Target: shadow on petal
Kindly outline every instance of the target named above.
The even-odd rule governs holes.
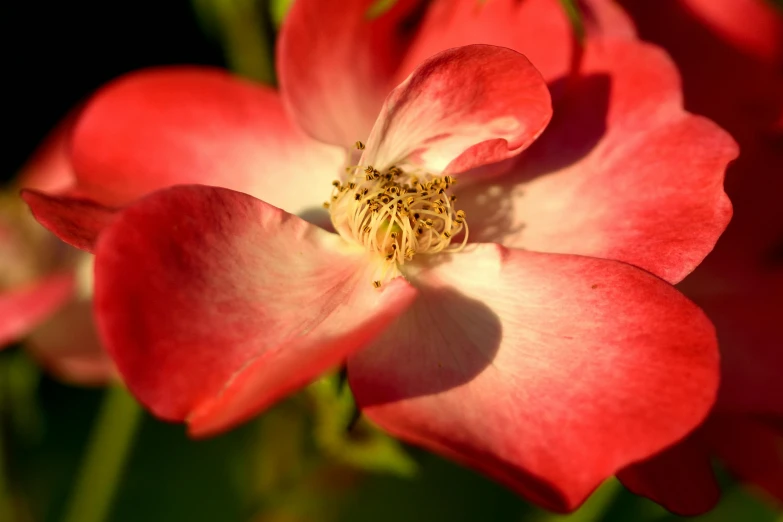
[[[410,309],[403,315],[376,341],[366,351],[369,357],[360,357],[380,371],[385,367],[396,367],[391,371],[405,373],[404,386],[389,390],[380,381],[375,393],[363,393],[362,402],[365,407],[422,396],[435,395],[468,384],[494,362],[502,337],[502,328],[498,316],[482,302],[468,297],[450,288],[436,288],[419,285],[420,296]]]
[[[611,79],[605,74],[593,74],[582,77],[560,79],[553,83],[552,89],[565,89],[567,93],[554,108],[553,120],[538,140],[521,155],[505,176],[490,184],[472,185],[464,191],[458,191],[459,207],[466,211],[471,229],[470,242],[500,242],[509,235],[517,235],[526,225],[516,219],[515,202],[524,197],[526,183],[572,166],[585,158],[595,149],[607,132],[607,119],[611,89]]]

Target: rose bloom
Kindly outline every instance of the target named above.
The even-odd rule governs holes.
[[[17,341],[24,340],[26,348],[41,365],[58,378],[72,383],[93,385],[105,383],[114,376],[113,364],[100,347],[91,314],[91,261],[89,256],[64,244],[37,223],[17,194],[21,186],[55,193],[72,188],[74,176],[66,149],[67,139],[74,118],[69,115],[47,138],[24,166],[13,185],[0,194],[0,350]]]
[[[709,462],[716,456],[734,475],[760,489],[779,503],[783,500],[783,396],[779,380],[783,372],[783,337],[779,328],[783,304],[783,214],[780,210],[780,197],[783,192],[783,14],[763,0],[670,0],[653,2],[627,0],[622,3],[631,11],[643,37],[667,47],[683,73],[686,108],[710,117],[732,133],[739,143],[741,155],[728,171],[727,190],[735,207],[734,219],[712,253],[680,287],[706,311],[717,327],[722,356],[720,392],[713,413],[693,435],[655,458],[622,472],[619,476],[628,487],[682,513],[695,514],[711,509],[720,494]]]
[[[713,122],[683,110],[678,72],[664,51],[634,39],[631,23],[613,3],[591,2],[584,48],[578,47],[557,0],[420,3],[401,0],[380,17],[367,16],[370,0],[351,0],[336,10],[330,1],[297,0],[281,31],[277,58],[280,92],[204,68],[160,68],[131,74],[103,88],[87,105],[73,132],[71,149],[80,198],[27,191],[24,196],[38,220],[74,246],[95,252],[95,313],[101,337],[130,390],[159,418],[187,422],[192,436],[205,436],[231,428],[330,369],[345,364],[354,396],[365,415],[393,434],[478,469],[544,507],[562,511],[575,509],[605,478],[679,440],[705,419],[718,385],[718,356],[713,327],[701,311],[674,288],[706,256],[729,221],[732,208],[721,186],[726,166],[737,154],[735,142]]]

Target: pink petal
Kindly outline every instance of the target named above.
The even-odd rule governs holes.
[[[574,53],[578,48],[574,39],[572,27],[559,0],[494,0],[486,2],[438,0],[431,3],[420,29],[397,74],[398,81],[404,80],[419,64],[432,55],[450,48],[479,43],[510,48],[525,55],[541,73],[547,82],[551,82],[568,74],[576,57]],[[603,34],[633,35],[633,25],[619,8],[612,2],[604,0],[593,0],[584,5],[585,16],[592,26],[600,26]]]
[[[684,440],[641,462],[627,467],[618,473],[618,477],[625,486],[635,494],[644,496],[660,504],[670,511],[682,516],[694,516],[711,510],[718,503],[720,491],[712,470],[711,455],[701,431],[697,431]]]
[[[783,435],[761,421],[746,417],[728,416],[716,416],[709,425],[708,437],[717,455],[730,471],[744,481],[760,488],[783,504]]]
[[[118,209],[104,206],[89,200],[64,196],[56,196],[33,190],[23,190],[21,195],[32,211],[36,220],[63,241],[75,247],[93,253],[98,234],[113,221]]]
[[[174,67],[145,70],[125,76],[103,88],[87,105],[73,135],[73,156],[79,182],[86,196],[106,204],[119,205],[162,187],[185,183],[203,183],[236,189],[259,197],[290,212],[322,211],[321,204],[330,190],[329,184],[339,173],[345,153],[310,140],[290,122],[277,93],[267,87],[252,84],[216,69]]]
[[[554,120],[545,134],[520,160],[513,173],[493,185],[460,194],[461,206],[466,210],[474,241],[497,241],[509,246],[539,251],[570,253],[615,259],[639,266],[675,283],[683,278],[706,256],[729,221],[732,209],[722,187],[726,165],[737,155],[737,148],[730,136],[708,120],[683,112],[676,70],[667,56],[652,46],[623,40],[590,40],[586,46],[580,79],[574,80],[556,109]]]
[[[0,348],[4,347],[9,343],[19,339],[26,334],[66,302],[72,295],[74,288],[74,280],[71,273],[59,273],[40,279],[34,283],[13,289],[0,294]]]
[[[430,448],[479,469],[549,509],[573,510],[606,478],[632,462],[651,455],[685,435],[703,419],[714,398],[718,377],[718,359],[713,328],[702,312],[669,285],[649,274],[623,263],[577,256],[533,253],[490,245],[477,245],[476,250],[433,261],[432,265],[410,273],[422,296],[373,346],[348,360],[349,379],[359,404],[370,418],[395,435]]]
[[[401,60],[410,36],[405,30],[405,24],[418,2],[414,0],[398,0],[391,9],[379,17],[371,18],[367,13],[376,0],[343,0],[337,10],[332,3],[319,0],[296,0],[286,18],[279,37],[277,59],[281,91],[299,125],[315,138],[323,142],[346,147],[358,140],[366,140],[385,97],[394,86],[393,76]]]
[[[540,135],[551,117],[551,102],[546,85],[538,72],[523,55],[505,48],[485,45],[472,45],[445,51],[425,61],[399,86],[387,98],[368,140],[360,163],[382,169],[393,165],[421,168],[432,173],[456,173],[508,158],[521,152]]]
[[[95,305],[99,333],[130,390],[159,417],[170,420],[189,420],[192,434],[205,435],[229,428],[340,363],[379,333],[412,302],[417,292],[400,277],[376,291],[372,284],[374,267],[367,254],[339,238],[248,195],[217,187],[183,186],[158,191],[121,212],[114,223],[101,234],[96,251]]]

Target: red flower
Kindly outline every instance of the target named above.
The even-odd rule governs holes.
[[[205,435],[229,428],[346,359],[351,386],[365,414],[392,433],[480,469],[547,508],[573,510],[606,477],[680,439],[704,418],[717,388],[717,352],[712,327],[698,308],[672,288],[710,251],[732,212],[721,185],[726,164],[737,154],[733,141],[717,125],[682,110],[677,72],[662,51],[627,39],[631,30],[621,12],[606,2],[595,2],[591,21],[612,27],[612,37],[589,39],[583,53],[574,46],[557,0],[433,3],[415,34],[409,33],[417,2],[399,1],[389,13],[371,21],[366,15],[370,0],[352,0],[336,11],[329,1],[297,0],[289,15],[279,41],[280,94],[212,70],[168,68],[137,73],[109,85],[90,102],[73,134],[73,159],[81,191],[108,205],[130,204],[118,212],[91,202],[28,192],[25,196],[39,220],[72,244],[96,251],[96,313],[102,337],[131,390],[162,419],[186,421],[193,435]],[[508,49],[486,45],[449,48],[478,41],[508,46],[530,55],[555,96],[554,119],[543,136],[523,153],[550,119],[550,100],[543,79],[526,58]],[[309,224],[288,211],[320,224],[329,216],[339,236]],[[159,187],[198,181],[240,190],[199,186]],[[346,148],[360,139],[361,156]],[[328,197],[330,215],[320,207]]]
[[[780,332],[780,319],[783,308],[783,268],[781,250],[783,235],[783,213],[779,211],[783,184],[783,15],[763,0],[669,0],[653,2],[627,0],[622,2],[629,8],[639,26],[641,36],[664,46],[672,55],[683,74],[686,107],[713,119],[730,131],[740,144],[741,155],[728,171],[727,190],[735,206],[735,217],[713,252],[681,288],[705,310],[716,325],[722,354],[721,388],[715,409],[703,426],[687,440],[656,457],[619,474],[626,485],[677,512],[693,515],[710,509],[718,499],[718,488],[709,462],[717,456],[734,474],[783,502],[783,396],[779,380],[783,370],[783,337]]]
[[[2,196],[0,211],[0,349],[19,339],[25,338],[25,347],[48,370],[62,379],[82,384],[97,384],[105,382],[114,375],[112,362],[99,346],[90,312],[91,306],[89,296],[85,294],[84,276],[91,270],[91,260],[84,254],[64,245],[32,219],[27,209],[15,193]],[[15,186],[57,192],[65,190],[75,181],[66,149],[67,137],[73,124],[74,116],[69,116],[51,133],[22,170]]]

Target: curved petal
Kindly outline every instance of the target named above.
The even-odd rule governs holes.
[[[192,434],[207,435],[233,426],[332,367],[363,346],[408,306],[417,293],[401,277],[377,291],[372,285],[372,264],[363,250],[356,250],[337,237],[248,195],[217,187],[179,186],[156,192],[124,210],[99,238],[96,253],[94,300],[99,333],[130,390],[159,417],[170,420],[189,420]]]
[[[81,107],[77,107],[70,112],[46,137],[22,168],[19,175],[18,186],[51,192],[58,192],[72,187],[75,181],[75,175],[73,169],[70,152],[70,141],[71,133]]]
[[[718,0],[714,2],[697,0],[664,0],[653,3],[633,0],[623,2],[635,18],[643,37],[665,47],[677,64],[683,78],[686,109],[707,116],[729,131],[739,144],[741,155],[730,167],[726,181],[726,188],[735,210],[732,221],[713,252],[704,262],[711,265],[739,264],[740,268],[750,272],[755,271],[783,232],[783,214],[770,214],[769,209],[777,208],[783,183],[783,136],[780,125],[783,120],[783,15],[763,0]],[[720,23],[732,26],[728,32],[751,32],[753,37],[767,42],[764,47],[776,50],[777,58],[754,52],[719,28]]]
[[[371,16],[370,11],[376,0],[343,0],[338,10],[332,3],[319,0],[297,0],[291,8],[281,29],[277,52],[278,73],[282,94],[298,124],[313,137],[323,142],[346,147],[358,140],[366,140],[385,97],[394,86],[393,75],[401,60],[410,37],[405,25],[420,2],[416,0],[397,0],[393,7],[379,16]]]
[[[779,66],[783,65],[783,16],[775,6],[763,0],[681,0],[680,4],[697,18],[707,27],[737,47],[757,58]]]
[[[651,455],[680,438],[702,421],[714,398],[718,377],[718,357],[713,328],[701,311],[668,284],[643,271],[619,262],[576,256],[534,253],[479,244],[475,251],[456,254],[410,275],[422,296],[372,347],[348,359],[349,379],[359,405],[370,418],[394,434],[447,455],[475,467],[548,508],[565,511],[576,508],[601,481],[629,463]]]
[[[57,196],[34,190],[23,190],[21,196],[29,206],[36,220],[63,241],[72,246],[91,253],[94,251],[96,240],[101,231],[111,223],[119,209],[104,206],[98,203],[88,200],[66,196]]]
[[[461,206],[466,210],[474,241],[497,241],[509,246],[539,251],[580,254],[624,261],[653,272],[671,282],[679,282],[708,254],[730,219],[731,206],[722,188],[726,166],[737,154],[737,148],[730,136],[708,120],[683,112],[676,69],[666,55],[652,46],[624,40],[591,40],[586,46],[581,77],[570,84],[568,92],[557,106],[553,122],[536,144],[521,157],[513,172],[491,185],[460,193]]]
[[[616,477],[633,493],[649,498],[672,512],[682,516],[694,516],[711,510],[718,502],[720,495],[720,490],[712,470],[711,455],[700,429],[686,439],[643,461],[632,465],[620,471]]]
[[[330,191],[329,182],[338,175],[344,159],[344,152],[312,141],[289,120],[277,93],[267,87],[252,84],[216,69],[188,67],[171,67],[145,70],[127,75],[107,85],[88,103],[74,131],[72,144],[74,165],[83,194],[104,204],[121,205],[156,189],[177,184],[198,183],[223,186],[248,193],[295,214],[320,208]]]
[[[456,173],[508,158],[521,152],[543,132],[551,116],[551,100],[546,85],[538,72],[524,56],[510,49],[486,45],[471,45],[445,51],[426,60],[400,85],[388,96],[368,140],[360,164],[372,165],[381,170],[393,165],[423,169],[432,173]]]
[[[709,425],[708,437],[717,455],[730,471],[745,482],[755,485],[776,499],[779,503],[783,503],[783,435],[772,427],[752,418],[739,416],[714,416]]]
[[[0,294],[0,348],[1,348],[25,335],[61,306],[73,295],[74,287],[74,279],[71,273],[59,273],[38,280],[31,284]]]
[[[487,44],[510,48],[525,55],[540,72],[548,83],[568,75],[576,58],[575,53],[578,49],[573,33],[573,29],[559,0],[495,0],[484,2],[437,0],[430,4],[420,29],[397,74],[398,83],[402,81],[422,62],[431,56],[446,49],[472,44]],[[591,26],[600,27],[601,34],[633,35],[633,25],[620,9],[612,2],[604,0],[592,0],[584,5],[584,14]]]

